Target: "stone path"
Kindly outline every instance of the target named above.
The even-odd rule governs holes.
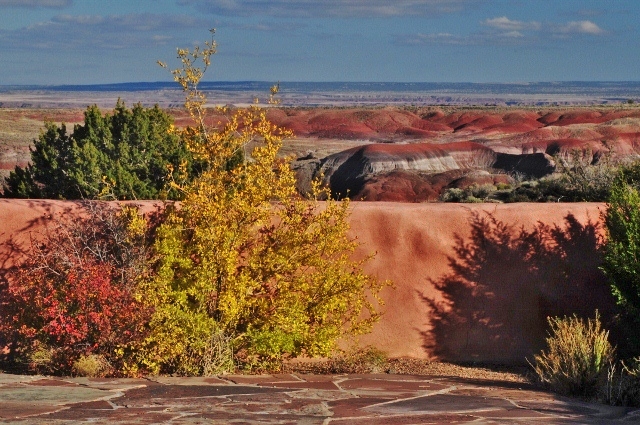
[[[315,375],[293,374],[249,376],[227,375],[215,378],[188,378],[156,377],[145,379],[114,379],[58,378],[0,374],[0,423],[31,424],[68,424],[83,423],[106,424],[283,424],[445,424],[581,424],[640,423],[640,410],[586,403],[541,391],[527,384],[436,376],[418,376],[383,374],[351,375]]]

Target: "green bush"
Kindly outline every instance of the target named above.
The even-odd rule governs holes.
[[[471,195],[468,197],[478,198],[476,199],[484,200],[488,198],[491,194],[497,190],[495,186],[490,184],[485,184],[481,185],[473,184],[466,190]]]
[[[450,188],[443,192],[440,199],[444,202],[450,202],[454,203],[459,202],[464,202],[466,198],[465,190],[457,188]]]
[[[595,202],[602,202],[608,199],[615,178],[618,172],[618,168],[612,159],[612,152],[609,151],[603,155],[595,154],[589,150],[582,152],[577,150],[564,157],[557,155],[555,159],[560,176],[554,179],[549,179],[549,187],[563,202],[580,202],[584,201]]]
[[[596,395],[606,376],[608,366],[613,359],[614,350],[608,339],[609,332],[602,329],[599,315],[596,311],[596,318],[583,321],[576,316],[560,318],[548,318],[550,329],[549,335],[546,339],[547,348],[534,357],[535,362],[534,369],[540,381],[546,384],[553,390],[562,394],[583,396],[587,397]]]
[[[171,180],[179,180],[198,172],[191,155],[174,130],[172,118],[158,107],[146,108],[139,104],[130,109],[126,108],[123,102],[118,101],[112,114],[103,115],[97,106],[88,107],[84,115],[84,125],[76,125],[69,136],[66,126],[48,122],[31,149],[31,162],[24,168],[16,167],[3,182],[3,196],[9,198],[88,199],[107,197],[118,199],[138,199],[179,198],[179,192],[174,189],[165,190]]]
[[[113,372],[112,367],[104,356],[92,354],[87,355],[82,355],[73,365],[73,370],[76,376],[95,378],[98,377],[105,377]]]
[[[606,239],[603,263],[601,268],[608,278],[617,303],[621,307],[620,316],[626,344],[625,348],[630,356],[637,356],[640,352],[640,193],[628,182],[635,183],[632,175],[626,175],[622,172],[614,185],[604,218],[606,229]]]
[[[453,202],[476,203],[487,202],[497,190],[495,186],[490,184],[479,185],[473,184],[465,189],[457,188],[450,188],[443,192],[440,198],[442,202]]]

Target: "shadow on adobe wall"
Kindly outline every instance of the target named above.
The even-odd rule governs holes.
[[[605,278],[597,266],[601,263],[599,225],[591,220],[582,225],[572,214],[566,216],[562,225],[549,226],[540,222],[530,231],[505,224],[488,213],[473,212],[470,218],[471,234],[470,240],[457,235],[454,248],[455,256],[448,258],[452,272],[431,283],[441,292],[441,299],[436,299],[420,294],[428,308],[431,330],[423,333],[423,348],[441,359],[457,362],[512,363],[514,358],[521,358],[523,364],[543,347],[547,329],[546,317],[576,314],[582,317],[593,317],[596,308],[600,311],[605,326],[610,326],[615,311],[615,304]]]

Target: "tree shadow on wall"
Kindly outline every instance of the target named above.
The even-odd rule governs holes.
[[[424,293],[420,294],[431,312],[428,318],[431,330],[423,333],[423,346],[428,353],[447,361],[501,363],[514,363],[514,359],[531,359],[533,354],[543,348],[548,316],[576,315],[592,318],[597,307],[606,324],[614,314],[615,304],[604,276],[598,268],[601,263],[599,225],[589,220],[584,226],[571,214],[565,216],[563,224],[550,226],[540,222],[530,231],[499,221],[490,213],[474,213],[470,216],[471,238],[456,237],[453,257],[448,258],[451,269],[450,273],[431,283],[440,293],[440,297],[433,298]]]

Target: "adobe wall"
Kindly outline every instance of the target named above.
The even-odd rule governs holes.
[[[547,316],[565,314],[592,315],[597,307],[606,318],[613,308],[612,298],[598,267],[600,260],[597,248],[601,234],[600,215],[606,206],[597,203],[551,204],[434,204],[354,203],[351,218],[352,233],[361,243],[357,255],[378,252],[365,269],[379,278],[392,280],[396,287],[384,289],[385,314],[371,334],[361,338],[360,344],[377,346],[393,357],[405,356],[471,362],[521,363],[543,346]],[[10,267],[29,244],[31,234],[37,234],[54,213],[76,214],[78,206],[75,202],[0,199],[0,268]]]
[[[376,257],[367,267],[368,271],[395,283],[395,289],[384,290],[385,315],[370,335],[362,338],[361,344],[378,346],[392,356],[406,356],[470,362],[521,363],[544,345],[547,315],[579,314],[592,317],[597,307],[605,317],[612,311],[612,297],[598,266],[600,262],[597,245],[602,233],[599,222],[606,205],[593,203],[503,204],[431,204],[353,203],[352,230],[362,244],[360,252],[378,251]]]

